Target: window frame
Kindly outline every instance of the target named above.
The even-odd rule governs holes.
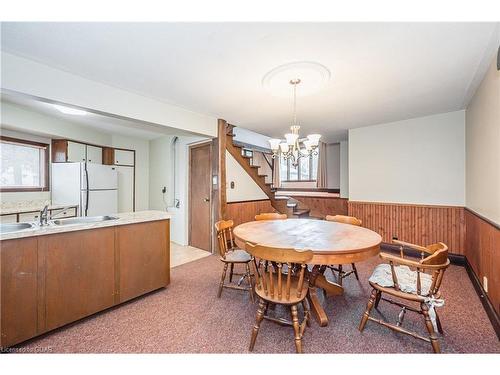
[[[297,166],[297,175],[298,179],[290,180],[290,176],[291,160],[289,159],[286,160],[286,167],[287,171],[286,178],[285,180],[281,180],[281,182],[291,183],[298,182],[314,182],[318,180],[316,179],[312,179],[313,159],[313,157],[307,156],[309,159],[309,178],[307,179],[300,179],[301,175],[300,164],[301,166],[300,160]]]
[[[41,187],[4,187],[0,186],[0,192],[45,192],[50,191],[50,180],[49,176],[50,172],[49,170],[50,158],[50,144],[38,142],[22,139],[5,136],[0,135],[0,143],[5,142],[3,141],[15,143],[22,145],[37,146],[45,149],[44,156],[44,163],[43,167],[44,171],[43,186]]]

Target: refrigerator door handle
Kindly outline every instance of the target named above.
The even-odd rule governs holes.
[[[88,216],[89,197],[89,176],[87,169],[87,164],[85,164],[85,168],[86,184],[87,189],[86,190],[86,195],[85,212],[85,216]]]

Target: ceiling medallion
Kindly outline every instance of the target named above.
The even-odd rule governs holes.
[[[284,64],[277,67],[266,73],[262,80],[262,85],[271,95],[279,97],[284,97],[288,98],[290,94],[290,81],[300,77],[301,83],[301,89],[297,96],[305,96],[313,94],[319,91],[323,86],[327,84],[331,77],[330,71],[323,65],[316,62],[306,61],[301,61]]]

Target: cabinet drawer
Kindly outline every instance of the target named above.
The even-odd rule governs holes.
[[[134,166],[134,152],[132,151],[121,150],[115,149],[114,152],[115,163],[113,164],[120,165]]]
[[[19,214],[19,222],[34,222],[38,220],[40,213],[38,212],[32,212],[28,213],[23,213]]]
[[[73,217],[77,216],[76,213],[76,207],[72,207],[74,208],[62,209],[55,209],[51,210],[50,214],[51,218],[53,217],[58,219],[63,218],[69,217]]]

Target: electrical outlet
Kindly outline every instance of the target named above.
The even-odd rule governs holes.
[[[483,288],[486,293],[488,293],[488,280],[486,276],[483,276]]]

